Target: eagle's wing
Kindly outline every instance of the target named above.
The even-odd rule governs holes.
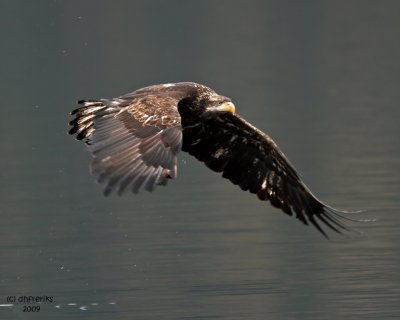
[[[121,195],[126,189],[136,193],[143,189],[151,192],[156,185],[162,185],[167,183],[168,179],[176,177],[176,166],[177,160],[176,155],[181,148],[182,134],[179,114],[177,110],[177,103],[183,94],[175,94],[159,92],[157,94],[136,92],[111,100],[104,99],[97,101],[79,101],[81,106],[71,113],[77,117],[70,122],[71,127],[70,134],[76,134],[77,139],[85,140],[93,158],[90,171],[98,177],[98,182],[106,182],[105,196],[115,190]]]
[[[340,234],[341,229],[348,229],[341,221],[341,218],[348,219],[342,215],[343,212],[327,206],[316,198],[300,179],[294,168],[271,138],[238,116],[230,113],[222,113],[217,116],[205,116],[202,122],[188,123],[183,126],[183,141],[182,150],[187,152],[206,164],[211,169],[217,172],[223,172],[222,176],[241,188],[257,195],[260,200],[269,200],[273,206],[281,209],[289,215],[294,215],[306,225],[310,223],[326,236],[326,232],[319,226],[319,221]]]

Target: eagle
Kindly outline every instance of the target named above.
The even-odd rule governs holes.
[[[298,173],[277,145],[270,137],[236,114],[235,107],[230,98],[218,94],[207,86],[192,82],[181,82],[148,86],[113,99],[85,100],[78,101],[79,107],[70,113],[76,117],[69,123],[71,127],[69,133],[84,141],[91,154],[92,160],[90,166],[91,173],[96,176],[99,182],[105,184],[104,194],[108,195],[114,192],[120,195],[127,191],[137,193],[143,190],[152,191],[158,185],[166,185],[169,180],[177,178],[177,155],[181,150],[190,154],[202,162],[208,167],[244,190],[257,195],[258,199],[269,202],[290,216],[294,216],[306,225],[314,225],[325,237],[329,237],[320,224],[338,233],[351,229],[342,220],[358,221],[344,215],[349,212],[335,209],[321,202],[302,181]]]

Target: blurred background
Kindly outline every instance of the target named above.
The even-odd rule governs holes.
[[[400,149],[400,89],[400,1],[175,1],[2,1],[0,5],[0,33],[2,41],[0,72],[1,112],[0,123],[0,205],[0,318],[85,319],[383,319],[400,317],[399,233]],[[113,98],[147,85],[178,81],[192,81],[205,84],[233,100],[240,115],[272,136],[298,170],[305,182],[321,200],[339,209],[368,211],[353,218],[378,218],[378,222],[349,224],[364,234],[333,235],[328,242],[318,232],[234,186],[187,154],[180,154],[177,180],[149,194],[103,197],[102,188],[88,172],[90,156],[83,145],[67,135],[69,114],[79,99]],[[54,296],[53,303],[41,304],[40,313],[24,313],[22,304],[7,306],[8,295]]]

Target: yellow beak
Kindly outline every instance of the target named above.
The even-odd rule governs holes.
[[[214,106],[207,108],[207,111],[227,112],[229,112],[235,115],[235,105],[231,102],[225,102],[217,106]]]

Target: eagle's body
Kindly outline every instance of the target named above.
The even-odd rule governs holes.
[[[221,96],[206,86],[189,82],[175,83],[149,86],[114,99],[79,101],[80,107],[71,113],[77,117],[70,122],[71,127],[70,134],[76,134],[78,140],[84,139],[92,155],[91,170],[98,178],[99,182],[105,182],[105,195],[115,191],[120,194],[127,190],[137,193],[141,190],[152,191],[156,185],[165,185],[169,179],[175,179],[177,172],[177,154],[180,150],[188,152],[216,172],[222,172],[222,176],[241,188],[257,195],[259,199],[269,201],[289,215],[293,214],[305,224],[311,223],[325,235],[316,218],[337,232],[347,227],[338,219],[343,218],[342,212],[325,205],[314,196],[300,179],[296,171],[270,137],[235,114],[234,106],[229,98]]]

